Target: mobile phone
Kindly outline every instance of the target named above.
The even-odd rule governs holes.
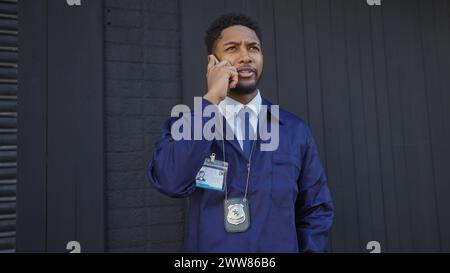
[[[218,62],[219,64],[221,61],[214,53],[213,55],[216,59]]]

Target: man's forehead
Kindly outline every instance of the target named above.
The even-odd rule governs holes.
[[[242,43],[240,42],[251,43],[257,43],[259,44],[260,42],[255,32],[251,29],[247,27],[239,25],[235,25],[224,29],[221,34],[221,36],[218,42],[222,44],[233,42]]]

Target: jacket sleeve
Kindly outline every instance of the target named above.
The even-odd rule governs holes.
[[[201,140],[194,140],[194,121],[196,114],[203,126],[212,117],[199,117],[197,112],[193,112],[187,117],[191,119],[191,140],[176,140],[172,137],[171,130],[173,123],[180,119],[176,117],[169,118],[162,127],[162,136],[155,142],[154,152],[152,157],[148,164],[147,174],[150,184],[154,186],[157,190],[166,195],[179,198],[188,196],[194,192],[195,188],[195,177],[198,171],[201,167],[206,157],[209,156],[213,140],[205,140],[202,136]],[[202,113],[204,107],[211,104],[208,100],[202,99]]]
[[[303,149],[302,168],[299,178],[299,194],[296,203],[296,223],[298,242],[300,252],[327,252],[327,240],[329,231],[331,228],[334,214],[332,201],[330,192],[327,184],[327,180],[320,160],[318,152],[310,130],[306,125],[306,144]]]

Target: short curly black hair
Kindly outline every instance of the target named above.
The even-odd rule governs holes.
[[[221,16],[214,20],[209,27],[206,32],[205,38],[204,39],[208,54],[212,54],[212,51],[215,43],[221,36],[223,29],[236,25],[240,25],[245,26],[251,29],[255,32],[259,39],[262,44],[262,37],[261,30],[257,23],[253,19],[246,15],[241,13],[229,13]]]

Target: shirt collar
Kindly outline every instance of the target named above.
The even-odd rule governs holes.
[[[245,106],[246,106],[257,116],[259,115],[262,99],[259,89],[258,88],[257,93],[257,94],[250,102],[245,105],[236,100],[233,99],[227,96],[224,100],[220,102],[219,107],[220,110],[222,114],[225,113],[225,117],[227,118],[234,114],[235,114],[239,113],[241,109]],[[229,107],[232,106],[234,107]]]

